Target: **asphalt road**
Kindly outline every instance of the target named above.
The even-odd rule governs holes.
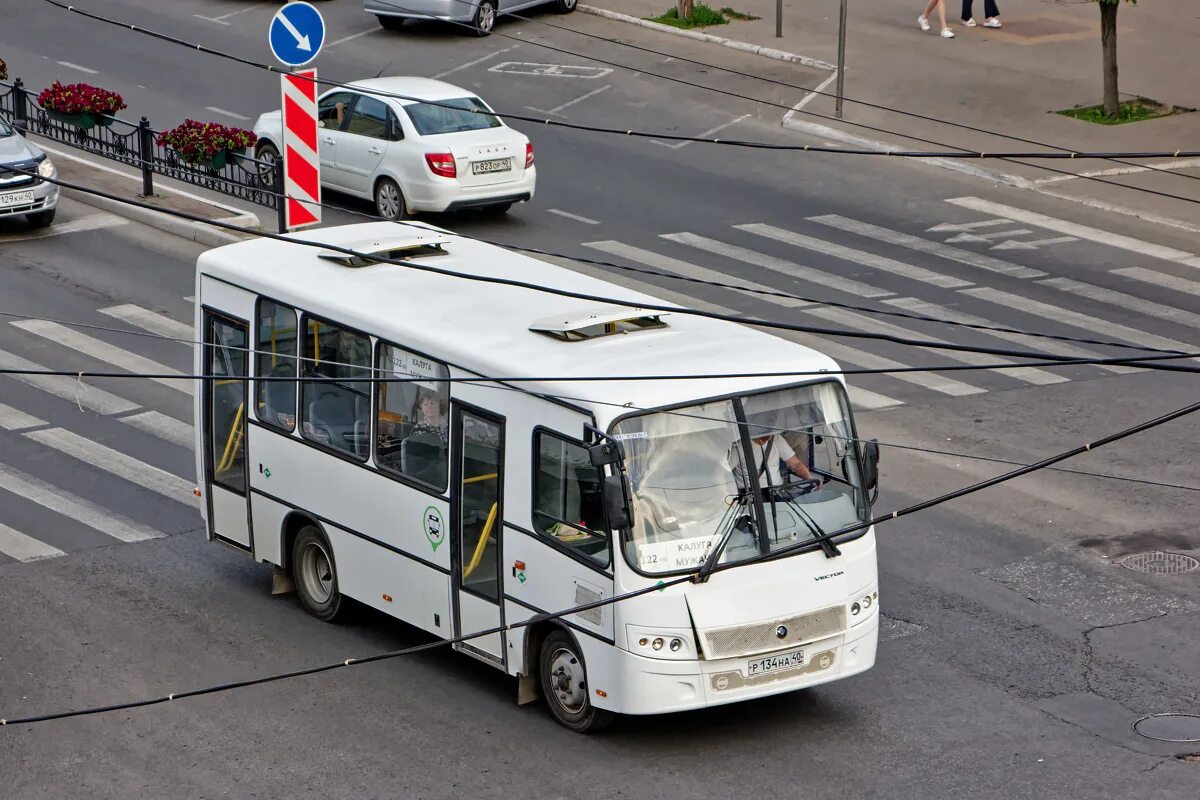
[[[861,677],[788,696],[711,711],[626,721],[590,739],[565,733],[537,706],[517,708],[510,680],[446,651],[128,712],[0,730],[0,765],[9,797],[228,797],[693,796],[1192,798],[1200,791],[1200,767],[1172,757],[1199,744],[1160,744],[1131,732],[1144,713],[1200,711],[1200,596],[1195,575],[1148,576],[1114,564],[1124,554],[1154,550],[1198,553],[1196,490],[1046,472],[879,527],[883,629],[878,667]],[[541,183],[537,200],[503,220],[436,220],[467,233],[697,277],[707,269],[754,286],[889,310],[966,314],[1025,330],[1194,351],[1200,302],[1196,242],[1175,232],[910,164],[773,156],[536,130]],[[424,641],[422,634],[373,614],[338,628],[313,621],[290,599],[269,596],[269,574],[242,556],[204,542],[192,507],[148,488],[151,476],[192,480],[190,398],[169,386],[129,380],[67,382],[50,391],[0,375],[0,523],[56,551],[30,561],[0,554],[0,718],[111,703],[358,656]],[[999,465],[905,447],[1031,461],[1196,400],[1192,376],[1074,367],[1015,374],[995,370],[852,378],[861,433],[883,441],[881,512],[999,473]],[[132,334],[128,305],[188,324],[195,246],[68,201],[46,235],[0,221],[0,312],[122,330],[86,329],[109,357],[135,355],[187,372],[190,351],[176,343]],[[24,30],[0,29],[9,69],[35,83],[63,76],[58,60],[97,70],[91,81],[123,90],[137,112],[172,121],[209,105],[251,116],[276,98],[275,79],[77,20],[34,0],[17,0]],[[640,126],[700,132],[750,111],[733,101],[662,88],[661,81],[613,72],[611,89],[569,108],[571,120],[627,119]],[[892,323],[907,333],[993,346],[1064,347],[870,314],[848,317],[828,307],[780,305],[767,297],[663,278],[614,273],[618,281],[643,280],[670,298],[829,327]],[[437,74],[514,44],[416,30],[402,34],[367,33],[322,55],[322,74],[372,75],[392,57],[408,71]],[[1070,462],[1076,469],[1198,487],[1192,446],[1200,426],[1187,418]],[[214,24],[191,15],[231,13],[249,4],[180,2],[146,11],[131,1],[90,5],[189,37],[201,33],[257,56],[270,4]],[[551,61],[521,47],[449,75],[493,101],[551,108],[572,98],[544,77],[488,72],[501,60]],[[104,367],[52,328],[19,326],[0,320],[0,356],[69,369]],[[823,337],[818,341],[846,366],[947,364],[952,358],[895,344]],[[337,39],[375,25],[350,3],[325,3]],[[748,137],[779,137],[776,108],[732,128]],[[500,31],[585,49],[567,34],[516,22]],[[1129,353],[1122,348],[1073,343],[1088,353]]]

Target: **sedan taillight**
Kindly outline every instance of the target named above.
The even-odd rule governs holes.
[[[449,178],[455,178],[457,174],[456,165],[454,157],[451,153],[426,153],[425,159],[431,171],[436,175]]]
[[[531,168],[534,164],[534,155],[532,143],[527,143],[525,151],[525,169]]]

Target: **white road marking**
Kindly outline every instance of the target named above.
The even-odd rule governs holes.
[[[569,65],[550,64],[534,62],[504,62],[489,68],[488,72],[587,79],[596,79],[607,75],[613,72],[611,68]]]
[[[134,542],[164,537],[163,533],[113,513],[91,502],[73,495],[65,490],[47,483],[4,464],[0,464],[0,488],[24,498],[60,515],[70,518],[121,541]]]
[[[836,70],[830,75],[812,91],[811,91],[787,112],[782,119],[786,127],[787,120],[796,115],[816,97],[820,95],[828,86],[836,80],[838,73]]]
[[[1064,342],[1016,333],[996,331],[980,331],[989,336],[1013,342],[1035,351],[1082,359],[1093,359],[1102,357],[1096,353]],[[974,325],[984,325],[994,327],[998,324],[987,319],[914,298],[891,298],[882,302],[902,309],[911,313]],[[1135,372],[1133,368],[1114,365],[1097,365],[1100,369],[1119,374]]]
[[[940,223],[929,228],[927,228],[927,232],[959,232],[973,230],[985,227],[993,227],[997,225],[1001,225],[1012,224],[1012,220],[1004,219],[1000,218],[968,223]]]
[[[1003,306],[1008,309],[1040,317],[1062,324],[1083,329],[1093,333],[1151,348],[1192,352],[1195,346],[1144,332],[1129,326],[1101,319],[1018,295],[987,287],[977,287],[959,291],[976,298]],[[1132,357],[1140,354],[1130,353]]]
[[[694,234],[685,233],[663,234],[662,238],[766,269],[818,286],[830,288],[854,296],[872,298],[891,296],[896,293],[857,281],[845,278],[756,251]]]
[[[199,500],[193,495],[194,483],[155,467],[102,444],[61,428],[53,428],[28,432],[24,436],[72,457],[90,466],[98,468],[185,505],[196,506]]]
[[[164,440],[189,450],[193,448],[195,444],[193,426],[162,414],[156,411],[151,410],[139,414],[118,418],[124,423]]]
[[[849,232],[937,256],[960,263],[1017,278],[1029,278],[1044,277],[1047,273],[991,257],[913,236],[864,222],[835,215],[808,217],[808,220]]]
[[[87,216],[30,233],[3,237],[0,241],[9,242],[47,238],[72,233],[112,228],[127,224],[128,220],[113,214],[105,213],[100,213]]]
[[[243,121],[247,121],[251,118],[228,110],[213,106],[210,106],[205,109],[213,112],[219,114]]]
[[[696,135],[694,138],[701,139],[711,136],[713,134],[737,124],[752,116],[752,114],[744,114],[734,119]],[[674,149],[678,149],[692,143],[691,141],[680,141],[668,143],[655,139],[650,140],[657,144]]]
[[[383,31],[382,26],[376,25],[375,26],[357,33],[348,35],[323,45],[323,50],[327,50],[343,43],[365,36],[369,34]]]
[[[862,351],[826,338],[796,333],[787,338],[804,344],[831,357],[844,366],[848,364],[869,369],[890,369],[906,368],[910,365],[881,356],[871,352]],[[887,376],[953,397],[985,393],[986,390],[935,373],[923,372],[896,372]],[[846,376],[848,380],[853,380],[855,376]]]
[[[723,273],[616,241],[601,241],[582,244],[584,246],[684,276],[754,290],[765,288],[750,282],[737,280]],[[762,302],[784,307],[796,307],[808,305],[805,301],[759,294],[755,294],[754,298]]]
[[[73,69],[89,74],[99,74],[97,70],[92,69],[66,61],[59,61],[55,63]]]
[[[960,288],[974,285],[970,282],[892,259],[765,224],[736,225],[735,228],[743,230],[793,245],[859,264],[944,288]]]
[[[0,403],[0,428],[12,431],[17,431],[47,425],[45,421],[24,412],[19,409]]]
[[[1200,296],[1200,283],[1192,280],[1139,267],[1133,267],[1111,270],[1114,274],[1157,285],[1174,290]]]
[[[593,225],[601,224],[599,221],[561,210],[552,208],[547,210],[549,213],[580,222]]]
[[[947,200],[949,203],[984,213],[1007,217],[1015,221],[1034,225],[1063,234],[1152,257],[1181,262],[1193,266],[1200,266],[1200,259],[1195,254],[1155,244],[1149,242],[1018,208],[973,197],[961,197]]]
[[[1075,175],[1059,176],[1053,176],[1037,179],[1032,182],[1037,185],[1043,185],[1081,178],[1102,177],[1132,174],[1154,170],[1164,170],[1187,169],[1200,166],[1200,159],[1181,159],[1155,163],[1142,166],[1127,166],[1084,172]]]
[[[1021,236],[1033,233],[1028,229],[1011,229],[1009,230],[985,233],[977,233],[963,232],[944,240],[948,243],[967,242],[987,242],[989,243],[998,238],[1006,237]]]
[[[0,552],[21,562],[29,562],[42,559],[63,556],[65,552],[24,534],[0,522]]]
[[[1125,293],[1065,278],[1041,280],[1037,283],[1092,300],[1135,311],[1156,319],[1166,320],[1192,329],[1196,331],[1200,330],[1200,314],[1157,303]]]
[[[43,337],[96,359],[134,373],[183,374],[177,370],[54,322],[42,320],[21,320],[12,322],[14,326]],[[156,377],[153,381],[187,394],[194,394],[193,381]]]
[[[924,334],[917,334],[904,328],[843,309],[831,308],[809,308],[807,313],[842,325],[850,329],[908,338],[920,338],[946,344],[946,340]],[[998,364],[1014,364],[1012,360],[992,354],[946,351],[935,348],[919,347],[931,354],[962,363],[975,365]],[[1048,385],[1066,382],[1070,379],[1037,368],[1025,367],[997,371],[1001,374],[1036,385]]]
[[[604,86],[568,101],[548,110],[544,110],[536,108],[531,109],[541,113],[556,114],[564,109],[574,105],[601,93],[611,88],[611,85],[604,85]]]
[[[1035,250],[1041,247],[1078,241],[1077,237],[1067,236],[1062,236],[1033,240],[1028,240],[1024,241],[1010,240],[994,245],[988,249],[995,250]]]
[[[133,304],[125,304],[112,307],[100,309],[101,313],[158,335],[176,340],[191,347],[195,338],[191,324],[179,322],[171,318]]]
[[[186,302],[190,304],[194,304],[195,300],[195,296],[186,296],[182,298]]]
[[[518,48],[520,44],[516,44],[509,47],[494,51],[484,56],[462,64],[432,76],[435,79],[441,79],[449,75],[462,70],[467,69],[502,54]]]
[[[193,16],[212,22],[228,26],[232,23],[224,22],[228,18],[265,6],[272,4],[269,2],[262,2],[213,18],[195,14]]]
[[[13,374],[12,377],[29,385],[59,397],[73,404],[103,415],[119,414],[138,409],[137,404],[93,386],[81,382],[73,377],[41,375]],[[10,369],[44,371],[49,368],[0,349],[0,368]]]

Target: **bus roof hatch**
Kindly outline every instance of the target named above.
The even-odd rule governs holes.
[[[529,326],[529,330],[564,341],[582,341],[615,334],[667,327],[667,323],[662,320],[669,312],[665,312],[619,306],[603,306],[544,318],[535,321]]]
[[[450,239],[432,233],[410,236],[405,238],[365,240],[346,244],[345,247],[362,255],[353,255],[342,252],[329,250],[321,251],[318,256],[347,267],[362,267],[380,263],[369,256],[375,256],[386,259],[404,259],[447,254],[444,246],[450,243]]]

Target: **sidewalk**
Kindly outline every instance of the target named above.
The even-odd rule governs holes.
[[[920,31],[915,20],[924,7],[922,0],[849,0],[845,86],[846,97],[1077,151],[1200,150],[1200,112],[1116,126],[1097,125],[1050,112],[1101,102],[1103,82],[1097,4],[1054,0],[999,0],[1003,29],[965,28],[960,24],[961,0],[947,0],[947,21],[957,38],[940,39],[935,11],[929,33]],[[1118,58],[1122,97],[1141,95],[1175,106],[1200,108],[1200,20],[1196,0],[1157,0],[1151,3],[1121,4],[1118,15]],[[887,148],[948,149],[915,138],[977,151],[1032,151],[1049,149],[846,101],[843,121],[833,120],[834,100],[813,95],[800,112],[788,114],[783,124],[790,129],[846,143],[862,138]],[[735,10],[763,17],[698,30],[835,64],[837,60],[839,0],[783,0],[783,38],[776,38],[774,0],[719,0],[714,6],[730,4]],[[1068,191],[1087,201],[1113,202],[1196,219],[1195,206],[1084,180],[1054,181],[1052,172],[1010,163],[976,160],[954,164],[1004,173],[1015,182],[1049,179],[1056,193]],[[1116,179],[1200,199],[1200,182],[1158,173]],[[595,6],[638,17],[658,16],[672,5],[672,0],[589,0]],[[1113,162],[1042,162],[1072,172],[1113,169]],[[982,0],[975,0],[975,20],[983,22]]]

